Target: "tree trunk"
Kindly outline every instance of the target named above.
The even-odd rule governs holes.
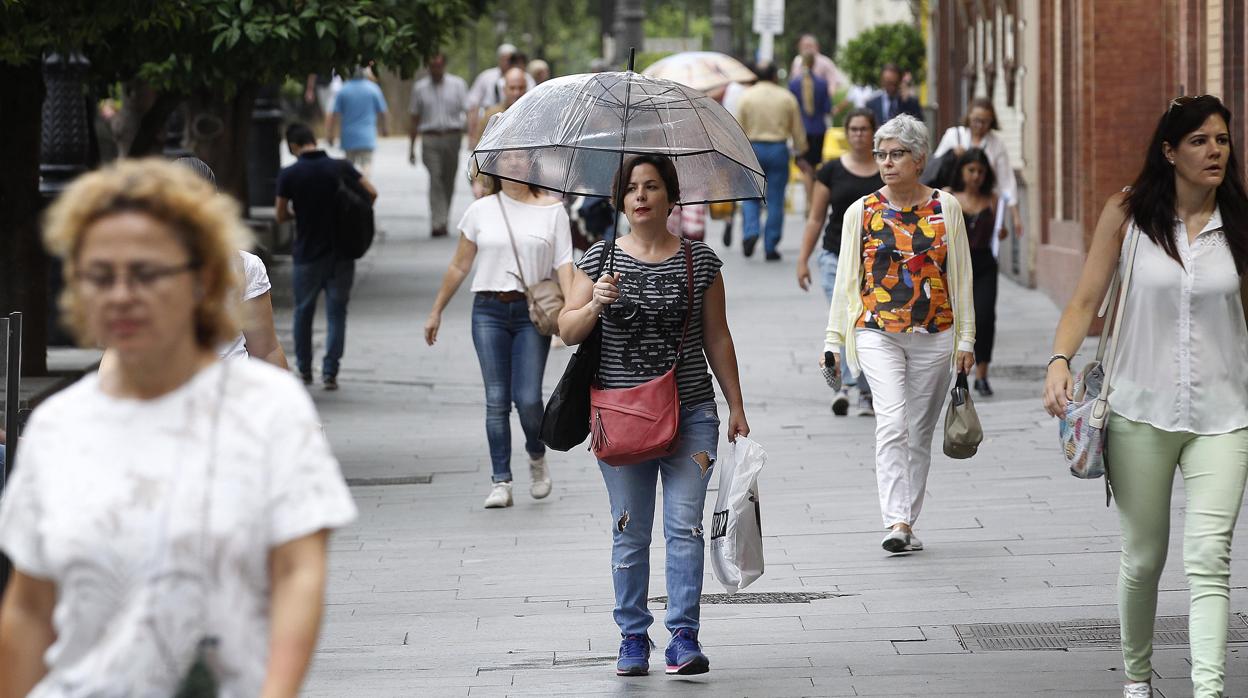
[[[0,86],[6,96],[5,107],[0,109],[0,153],[4,153],[5,164],[0,169],[0,315],[19,310],[23,314],[22,371],[24,375],[42,375],[47,373],[48,263],[39,238],[38,216],[42,206],[39,187],[42,108],[45,91],[40,60],[34,60],[18,66],[0,63]]]
[[[260,86],[246,83],[230,99],[219,89],[198,91],[190,99],[188,105],[188,148],[213,168],[220,190],[236,197],[246,214],[248,201],[247,164],[249,139],[253,106]]]

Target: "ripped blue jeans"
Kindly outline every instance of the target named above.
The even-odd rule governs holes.
[[[673,633],[682,627],[698,631],[700,624],[700,598],[703,582],[705,543],[702,522],[707,487],[711,479],[717,451],[720,423],[714,401],[681,407],[678,442],[669,456],[626,466],[614,466],[598,461],[609,495],[613,530],[612,567],[616,603],[613,616],[623,635],[646,634],[654,619],[647,606],[650,571],[650,550],[658,477],[663,479],[663,526],[666,545],[666,584],[668,600],[665,626]]]

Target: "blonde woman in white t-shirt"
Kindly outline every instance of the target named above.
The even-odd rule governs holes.
[[[492,468],[492,488],[484,503],[485,508],[502,508],[512,506],[511,438],[510,407],[515,403],[529,456],[532,495],[536,500],[550,495],[552,485],[540,432],[544,409],[542,381],[551,339],[540,334],[531,321],[521,278],[531,285],[555,277],[566,298],[573,279],[570,221],[562,203],[531,186],[491,176],[493,193],[472,202],[461,220],[459,243],[444,278],[425,326],[425,340],[430,347],[437,341],[444,309],[477,262],[471,288],[473,293],[472,338],[480,363],[486,394],[486,430]],[[508,221],[515,241],[515,252],[509,238]],[[524,268],[517,274],[517,254]]]
[[[306,392],[292,375],[258,361],[221,361],[215,349],[238,332],[232,314],[238,294],[237,251],[249,237],[233,202],[183,167],[156,160],[128,160],[78,178],[50,209],[45,232],[48,249],[63,260],[69,281],[61,304],[80,343],[105,347],[116,359],[38,406],[21,438],[21,459],[0,500],[0,546],[15,568],[0,606],[0,695],[45,698],[70,695],[171,696],[190,676],[214,678],[221,696],[297,696],[317,641],[325,583],[328,531],[353,521],[357,511]]]
[[[1168,551],[1171,497],[1176,467],[1183,477],[1186,508],[1183,563],[1191,589],[1190,626],[1192,679],[1195,698],[1221,698],[1224,686],[1231,542],[1248,475],[1248,332],[1244,311],[1244,275],[1248,268],[1248,197],[1231,137],[1231,112],[1214,96],[1176,98],[1160,120],[1145,158],[1144,168],[1130,189],[1112,196],[1101,214],[1080,280],[1058,326],[1043,395],[1046,411],[1060,418],[1073,395],[1070,361],[1085,337],[1116,268],[1125,272],[1130,244],[1136,244],[1135,264],[1118,333],[1120,351],[1109,388],[1108,470],[1122,530],[1122,554],[1118,588],[1126,698],[1151,697],[1152,649],[1159,583]]]

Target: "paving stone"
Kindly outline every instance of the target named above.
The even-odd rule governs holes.
[[[312,696],[845,696],[1040,696],[1115,698],[1121,694],[1121,658],[1117,650],[972,652],[959,643],[955,624],[1050,622],[1116,617],[1118,515],[1104,504],[1103,484],[1068,477],[1057,452],[1056,423],[1040,412],[1038,378],[1059,312],[1043,295],[1002,279],[998,313],[996,398],[978,400],[987,439],[974,459],[954,461],[935,451],[926,505],[918,529],[929,549],[919,554],[889,557],[882,552],[871,419],[831,416],[828,391],[815,367],[826,319],[823,295],[797,290],[792,267],[802,223],[800,213],[788,217],[782,248],[787,263],[770,265],[721,246],[717,222],[708,229],[708,241],[720,253],[752,434],[771,456],[760,482],[767,573],[747,592],[825,591],[852,595],[800,604],[705,605],[702,638],[714,670],[705,677],[617,679],[611,669],[620,638],[611,617],[610,510],[598,468],[583,447],[548,455],[555,491],[544,501],[529,498],[521,430],[513,418],[515,507],[482,510],[491,470],[484,434],[483,389],[470,337],[470,295],[465,287],[447,308],[437,346],[424,346],[421,326],[457,241],[427,238],[426,171],[408,166],[400,139],[383,140],[374,165],[382,238],[358,267],[339,392],[311,391],[348,478],[432,476],[430,484],[353,487],[362,517],[332,538],[325,623],[304,695]],[[1171,500],[1175,526],[1159,601],[1160,615],[1186,615],[1188,599],[1181,563],[1182,483]],[[1154,653],[1155,685],[1164,698],[1191,696],[1186,649],[1161,647]],[[1248,695],[1248,649],[1230,648],[1228,694]],[[1232,560],[1231,609],[1248,610],[1248,556]],[[661,528],[656,527],[648,597],[665,596]],[[572,351],[553,347],[544,384],[553,388]],[[653,666],[661,674],[664,611],[655,603]],[[290,309],[278,308],[278,328],[288,336]],[[453,221],[470,201],[461,190],[452,208]],[[707,568],[705,592],[722,593]]]

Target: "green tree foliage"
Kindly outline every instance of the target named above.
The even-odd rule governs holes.
[[[139,123],[143,146],[131,154],[157,151],[166,116],[182,99],[189,101],[191,122],[201,115],[218,126],[210,137],[191,142],[195,152],[212,165],[223,188],[242,198],[246,191],[246,153],[253,97],[262,85],[280,84],[288,75],[300,79],[310,73],[374,62],[408,75],[460,28],[481,0],[0,0],[0,86],[13,103],[0,110],[0,151],[6,154],[5,168],[0,168],[0,311],[21,310],[27,312],[26,366],[35,373],[43,370],[47,286],[38,242],[40,107],[43,97],[42,56],[49,52],[79,52],[91,59],[95,80],[139,85],[153,99]]]
[[[855,84],[878,86],[880,67],[889,62],[896,63],[902,72],[911,72],[916,84],[921,83],[925,75],[925,46],[919,30],[906,22],[872,27],[850,41],[837,53],[836,62]]]
[[[548,62],[555,76],[588,71],[591,60],[601,53],[601,34],[603,29],[599,14],[599,0],[474,0],[479,6],[470,14],[471,20],[463,22],[456,41],[447,44],[448,69],[471,83],[477,72],[496,65],[496,48],[501,43],[512,43],[531,60],[540,58]]]
[[[132,71],[159,90],[186,93],[204,87],[224,87],[228,93],[242,84],[279,83],[284,77],[337,68],[344,72],[354,65],[375,61],[408,76],[460,26],[471,8],[468,0],[164,0],[169,7],[161,22],[148,22],[139,27],[127,21],[105,37],[92,59],[123,76]]]

